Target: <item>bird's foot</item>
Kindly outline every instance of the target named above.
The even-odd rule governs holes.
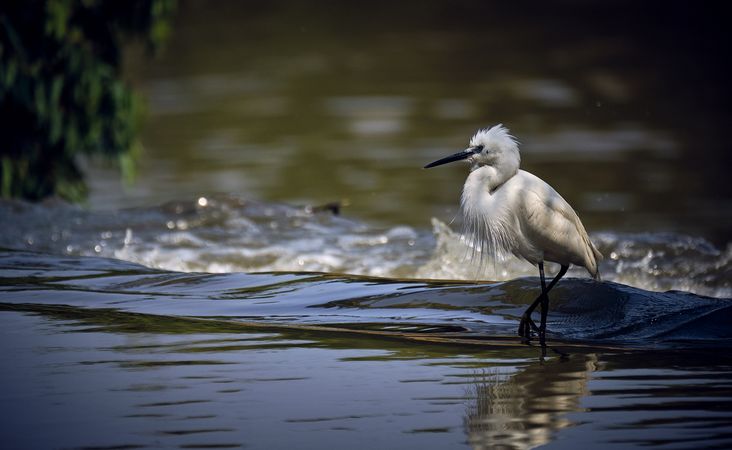
[[[538,334],[539,340],[541,345],[545,345],[546,337],[547,332],[551,332],[551,331],[546,329],[548,328],[544,325],[539,327]]]
[[[518,335],[526,339],[531,339],[533,331],[541,335],[540,329],[535,323],[532,318],[528,314],[524,314],[521,319],[518,331]]]

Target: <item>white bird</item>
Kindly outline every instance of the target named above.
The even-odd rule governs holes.
[[[470,172],[464,185],[461,200],[461,208],[467,234],[472,235],[475,245],[482,253],[497,257],[512,254],[538,266],[540,275],[542,292],[523,314],[518,331],[520,336],[530,339],[532,328],[539,333],[542,344],[545,338],[548,307],[548,293],[566,272],[571,264],[585,267],[592,277],[599,280],[598,262],[603,257],[590,240],[584,227],[574,210],[551,186],[533,174],[519,169],[520,157],[517,140],[500,124],[488,129],[480,130],[473,136],[467,149],[426,165],[425,169],[455,161],[466,160],[470,165]],[[544,260],[559,263],[562,267],[547,287],[544,272]],[[541,325],[537,327],[530,315],[541,302]]]

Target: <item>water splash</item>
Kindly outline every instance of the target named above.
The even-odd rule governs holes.
[[[432,232],[401,226],[383,228],[332,214],[327,210],[249,201],[237,196],[221,195],[168,203],[158,207],[128,209],[109,212],[93,212],[62,203],[31,204],[13,201],[0,201],[0,247],[58,254],[112,257],[166,270],[212,272],[313,271],[397,278],[476,280],[504,280],[536,275],[536,268],[515,258],[504,261],[472,260],[472,251],[462,236],[437,219],[432,219]],[[633,234],[605,232],[591,236],[605,256],[600,268],[604,279],[652,291],[676,290],[717,297],[732,297],[732,244],[721,250],[702,238],[668,233]],[[568,276],[587,277],[583,269],[572,268]],[[557,268],[548,266],[549,273]]]
[[[315,273],[242,274],[236,273],[217,274],[164,271],[114,259],[79,256],[58,256],[18,251],[0,251],[0,309],[35,311],[79,309],[96,310],[102,315],[114,312],[196,320],[206,319],[210,326],[228,329],[237,324],[250,329],[282,328],[343,334],[355,334],[434,342],[480,345],[522,345],[516,334],[519,317],[538,292],[536,278],[482,284],[388,279]],[[589,346],[620,345],[642,347],[690,346],[694,348],[732,345],[732,301],[676,292],[656,293],[614,283],[582,279],[567,279],[554,289],[549,319],[550,340]]]
[[[703,238],[670,233],[615,233],[606,232],[593,234],[592,238],[605,258],[599,266],[603,279],[653,291],[684,291],[709,296],[725,298],[732,297],[732,244],[721,250]],[[433,231],[436,238],[436,248],[428,261],[417,270],[416,276],[422,278],[435,278],[473,280],[507,280],[524,276],[537,276],[537,269],[525,261],[514,258],[499,261],[485,260],[480,263],[479,257],[471,259],[473,252],[467,239],[439,220],[432,219]],[[571,277],[588,277],[586,270],[573,266],[567,274]],[[547,263],[548,274],[556,272],[560,266]]]

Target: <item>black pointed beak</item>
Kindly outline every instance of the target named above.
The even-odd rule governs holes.
[[[423,168],[430,168],[445,164],[452,162],[461,160],[466,159],[475,153],[475,149],[471,147],[465,150],[456,153],[428,164]]]

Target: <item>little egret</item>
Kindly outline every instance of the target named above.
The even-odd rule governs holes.
[[[592,277],[599,280],[598,261],[603,257],[590,240],[584,227],[574,210],[551,186],[533,174],[519,169],[520,157],[517,141],[502,124],[480,130],[473,136],[467,149],[428,164],[424,168],[429,168],[464,159],[470,164],[470,172],[463,187],[461,205],[466,233],[473,236],[474,248],[493,256],[512,254],[538,266],[542,292],[526,310],[520,322],[518,335],[530,340],[532,330],[537,331],[542,343],[545,339],[549,292],[563,276],[571,264],[585,267]],[[559,272],[547,287],[544,272],[544,260],[561,264]],[[541,323],[538,328],[530,316],[541,302]]]

